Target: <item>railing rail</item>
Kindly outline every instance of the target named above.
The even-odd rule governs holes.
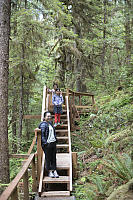
[[[71,145],[71,141],[70,126],[70,120],[69,111],[69,107],[68,96],[66,96],[66,100],[67,114],[68,128],[68,133],[69,143],[69,147],[70,161],[70,169],[69,173],[70,177],[70,191],[72,191],[72,158]]]
[[[43,91],[43,97],[42,104],[42,108],[41,121],[43,121],[43,115],[46,110],[46,100],[47,94],[47,90],[46,86],[44,86]]]
[[[31,154],[28,159],[27,159],[25,163],[18,174],[17,175],[9,185],[4,191],[0,197],[0,200],[5,200],[9,199],[10,196],[11,198],[11,200],[18,200],[18,194],[17,187],[21,179],[23,178],[23,182],[24,196],[24,200],[29,200],[29,193],[28,178],[29,180],[28,175],[28,169],[30,164],[32,163],[32,177],[33,181],[32,186],[32,191],[36,192],[37,188],[36,178],[35,169],[35,154]]]
[[[68,87],[67,92],[68,96],[72,96],[73,100],[73,105],[77,106],[75,103],[75,98],[76,96],[79,97],[79,106],[78,106],[80,109],[80,105],[82,109],[84,105],[82,107],[82,99],[80,99],[84,96],[87,96],[92,98],[92,105],[96,104],[95,103],[94,96],[94,94],[79,92],[77,92],[70,90]]]

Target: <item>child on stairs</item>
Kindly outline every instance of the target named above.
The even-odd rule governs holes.
[[[55,127],[58,125],[60,125],[60,117],[62,113],[62,105],[64,100],[63,99],[62,93],[58,87],[55,91],[55,93],[52,97],[52,102],[54,105],[55,120],[54,128]],[[58,124],[57,122],[58,120]]]

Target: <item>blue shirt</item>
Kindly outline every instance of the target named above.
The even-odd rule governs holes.
[[[63,96],[62,95],[58,96],[60,95],[54,94],[52,97],[52,104],[57,105],[62,105],[63,101],[64,103]]]

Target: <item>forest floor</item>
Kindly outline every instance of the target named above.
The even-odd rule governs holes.
[[[127,88],[120,91],[116,90],[113,94],[104,96],[102,95],[95,97],[96,103],[98,110],[97,112],[93,111],[86,116],[82,116],[79,124],[80,128],[80,131],[74,131],[72,138],[72,151],[78,152],[78,177],[75,181],[74,186],[74,190],[73,194],[75,195],[77,200],[79,199],[86,200],[99,200],[103,199],[112,200],[120,200],[133,199],[133,149],[132,151],[133,143],[133,88]]]

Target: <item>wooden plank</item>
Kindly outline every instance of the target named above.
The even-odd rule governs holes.
[[[32,181],[33,179],[32,186],[32,191],[35,192],[37,191],[37,187],[36,174],[36,169],[35,156],[32,161]]]
[[[70,158],[70,154],[68,153],[57,153],[56,156],[57,160],[56,158],[57,162],[57,169],[69,169],[70,168],[70,164],[69,160]]]
[[[36,142],[36,135],[33,139],[32,143],[28,151],[28,154],[31,154],[33,148]]]
[[[56,148],[68,148],[69,146],[69,144],[58,144],[57,143]]]
[[[66,129],[68,126],[68,124],[60,124],[62,125],[57,125],[56,127],[56,131],[58,129]]]
[[[68,130],[56,130],[56,133],[68,133]]]
[[[41,141],[41,132],[37,132],[37,172],[38,182],[39,184],[41,170],[41,166],[42,154]]]
[[[62,114],[61,116],[61,120],[64,119],[68,118],[67,117],[67,115],[66,114]],[[54,114],[51,114],[52,118],[54,118]]]
[[[41,117],[41,121],[43,121],[43,117],[44,113],[46,110],[46,103],[47,89],[45,85],[43,89],[43,93],[42,106],[42,110]]]
[[[59,140],[68,140],[68,137],[64,136],[65,137],[56,137],[58,141]]]
[[[73,174],[73,178],[77,178],[77,152],[72,152],[72,160]]]
[[[23,183],[24,189],[23,187],[24,191],[24,198],[25,200],[29,200],[29,192],[28,179],[28,171],[27,169],[23,176]]]
[[[5,190],[0,197],[0,200],[5,200],[9,198],[12,194],[14,190],[17,186],[20,180],[21,179],[28,168],[31,162],[35,155],[33,154],[31,154],[22,168],[15,178],[13,180]]]
[[[41,115],[23,115],[23,119],[40,119],[41,117]]]
[[[69,92],[73,93],[75,96],[81,96],[79,95],[84,96],[94,96],[94,94],[87,93],[81,92],[77,92],[71,91],[69,88]]]
[[[59,178],[52,178],[45,176],[43,180],[44,183],[69,183],[70,181],[70,177],[68,176],[59,176]]]
[[[69,101],[68,103],[68,98],[66,95],[66,99],[67,113],[68,127],[68,131],[69,143],[69,147],[70,161],[70,170],[69,171],[70,175],[69,173],[70,179],[70,191],[72,191],[72,159],[71,146],[71,139],[70,128],[70,124],[69,111],[69,103],[68,105]]]
[[[44,167],[45,161],[45,155],[43,151],[42,165],[41,173],[40,178],[39,187],[38,192],[40,197],[41,195],[42,189],[43,177],[44,173],[44,169],[45,165]]]
[[[79,97],[79,104],[81,107],[81,94]]]
[[[92,103],[94,106],[95,103],[94,96],[92,96]]]
[[[43,192],[41,196],[42,197],[61,197],[70,196],[70,191],[50,191],[48,192]]]

